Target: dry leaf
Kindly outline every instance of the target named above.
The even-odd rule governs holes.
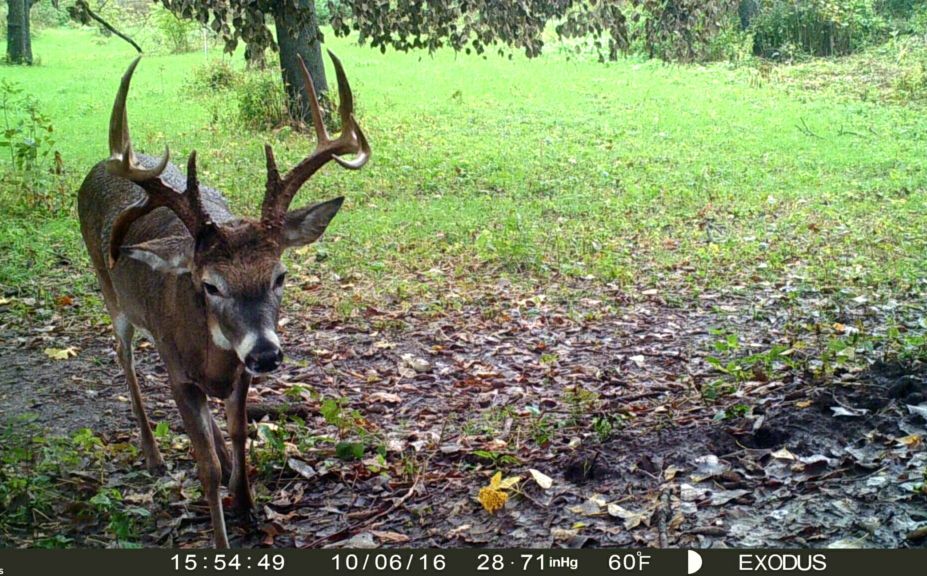
[[[55,298],[55,303],[60,307],[67,307],[73,305],[73,298],[68,295],[63,295]]]
[[[367,397],[372,402],[382,402],[386,403],[395,404],[401,403],[401,398],[398,394],[386,392],[374,392]]]
[[[318,474],[312,466],[294,458],[289,458],[287,461],[288,466],[304,478],[308,480],[315,478]]]
[[[55,348],[47,348],[43,350],[45,355],[54,360],[66,360],[70,358],[78,356],[78,351],[74,346],[61,349]]]
[[[388,531],[378,531],[374,530],[370,532],[382,542],[400,544],[408,542],[410,538],[404,534]]]
[[[778,459],[787,460],[796,460],[796,456],[787,449],[788,448],[783,447],[783,448],[777,451],[771,453],[771,456]]]
[[[921,444],[923,439],[920,435],[916,434],[911,434],[904,437],[896,439],[899,444],[910,447],[916,447]]]
[[[640,525],[646,516],[646,513],[633,512],[622,507],[616,504],[608,504],[608,511],[609,515],[622,519],[626,530],[630,530]]]
[[[546,490],[552,487],[553,480],[550,477],[535,469],[529,469],[529,473],[530,473],[533,479],[542,489]]]

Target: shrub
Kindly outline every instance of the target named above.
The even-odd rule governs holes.
[[[68,203],[68,198],[53,189],[54,175],[60,172],[60,157],[52,150],[55,144],[54,129],[50,119],[41,111],[38,101],[31,95],[24,92],[21,86],[7,80],[0,80],[0,150],[4,149],[1,163],[8,161],[9,167],[4,178],[11,188],[21,191],[28,209],[44,208],[50,211],[62,209]]]
[[[922,46],[902,46],[898,58],[899,70],[893,81],[893,87],[898,98],[906,101],[924,99],[927,95],[927,50]]]
[[[788,59],[803,55],[820,56],[845,55],[885,37],[888,23],[874,9],[874,0],[765,0],[760,3],[759,11],[751,20],[751,29],[754,34],[754,52],[761,56]]]
[[[52,2],[37,2],[32,7],[30,13],[30,26],[32,30],[44,28],[50,28],[63,26],[67,25],[70,20],[68,14],[65,10],[56,8]]]
[[[254,70],[242,75],[242,80],[235,86],[235,94],[238,106],[239,121],[244,127],[255,130],[270,129],[286,124],[289,120],[284,90],[280,79],[279,72],[268,70]]]
[[[223,58],[210,61],[193,69],[192,76],[184,88],[188,93],[195,96],[206,95],[216,92],[226,91],[236,86],[241,80],[241,73],[235,70],[227,59]]]

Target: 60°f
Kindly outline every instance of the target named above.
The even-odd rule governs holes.
[[[650,565],[651,556],[640,552],[635,553],[619,554],[614,554],[609,557],[608,565],[610,570],[614,571],[618,571],[622,570],[627,571],[643,571],[646,567]]]

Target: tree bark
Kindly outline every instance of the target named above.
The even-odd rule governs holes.
[[[309,10],[311,15],[308,23],[299,27],[298,31],[290,30],[290,24],[297,21],[296,11],[289,1],[285,0],[277,3],[273,14],[280,54],[280,66],[287,97],[288,110],[292,118],[311,123],[308,104],[308,95],[304,87],[298,57],[302,57],[312,78],[314,87],[320,99],[324,97],[328,90],[321,50],[320,33],[313,0],[298,0],[299,10]]]
[[[29,22],[29,14],[34,0],[8,0],[7,58],[10,63],[31,65],[33,61]]]

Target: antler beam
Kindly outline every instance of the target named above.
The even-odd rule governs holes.
[[[110,157],[106,164],[106,170],[111,174],[123,177],[137,184],[145,190],[146,195],[121,213],[114,221],[110,238],[109,264],[112,268],[118,259],[121,246],[131,224],[146,214],[159,207],[167,207],[175,213],[195,239],[206,227],[213,225],[201,202],[196,171],[196,152],[192,152],[188,161],[186,190],[181,190],[165,182],[161,177],[169,162],[169,149],[165,147],[165,153],[153,168],[146,168],[140,164],[134,153],[127,122],[126,101],[133,73],[141,57],[137,57],[130,65],[123,77],[112,110],[109,133]]]
[[[341,134],[333,140],[325,127],[317,96],[309,73],[301,57],[299,62],[309,101],[310,111],[317,141],[315,150],[280,178],[272,148],[268,145],[265,146],[268,174],[267,189],[262,206],[262,222],[265,227],[278,232],[282,230],[288,208],[299,189],[324,165],[333,160],[345,168],[355,170],[364,166],[369,159],[371,152],[369,144],[353,114],[353,96],[340,60],[329,50],[336,72],[339,94],[339,109],[342,125]],[[342,157],[348,154],[356,155],[354,159],[348,160]]]

